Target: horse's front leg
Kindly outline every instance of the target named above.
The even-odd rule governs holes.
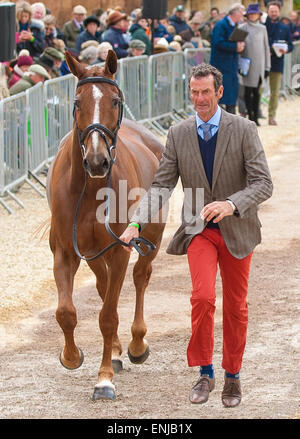
[[[99,295],[104,303],[107,290],[108,271],[106,263],[102,257],[94,260],[87,263],[96,276],[96,285]],[[116,334],[113,340],[112,355],[112,364],[114,373],[120,372],[123,368],[123,364],[121,358],[122,350],[122,346],[119,339],[118,334]]]
[[[156,245],[156,249],[147,256],[139,256],[138,260],[135,265],[133,271],[133,277],[136,290],[136,302],[134,320],[131,327],[132,339],[128,347],[128,356],[131,362],[137,364],[143,363],[148,357],[150,352],[148,344],[145,338],[147,328],[144,319],[144,295],[150,279],[152,271],[152,263],[158,252],[160,247],[163,229],[164,225],[159,225],[158,230],[155,235],[145,236]]]
[[[75,369],[81,366],[84,358],[83,353],[76,345],[74,339],[74,332],[77,322],[76,310],[73,303],[72,298],[74,277],[80,263],[79,258],[72,254],[64,252],[62,248],[55,246],[54,252],[54,274],[58,292],[58,306],[56,312],[56,319],[63,331],[65,339],[65,345],[60,355],[61,364],[68,369]]]
[[[99,324],[103,339],[103,349],[102,360],[98,375],[98,382],[95,387],[93,395],[93,400],[102,399],[116,399],[115,387],[112,382],[114,374],[112,363],[112,355],[114,340],[116,340],[119,320],[118,319],[117,307],[120,293],[126,272],[129,258],[129,254],[119,247],[117,251],[113,252],[111,258],[109,258],[108,267],[107,289],[103,305],[99,315]]]

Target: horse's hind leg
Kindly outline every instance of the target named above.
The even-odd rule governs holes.
[[[74,332],[77,322],[76,310],[73,304],[72,297],[74,276],[79,266],[80,260],[74,255],[67,254],[60,248],[56,248],[54,252],[54,274],[58,292],[58,306],[56,312],[56,318],[63,331],[65,339],[65,345],[60,356],[60,360],[63,366],[69,369],[75,369],[81,366],[83,359],[83,352],[76,345],[74,339]]]
[[[105,262],[103,258],[99,258],[95,260],[88,262],[88,264],[94,273],[96,277],[96,286],[99,294],[103,302],[104,302],[107,289],[107,267]],[[117,333],[113,338],[112,355],[112,363],[113,369],[115,373],[120,372],[123,368],[122,362],[120,358],[122,353],[122,347]]]
[[[146,325],[144,319],[144,297],[145,291],[150,279],[152,271],[152,261],[156,256],[160,247],[161,238],[155,243],[156,247],[156,250],[151,252],[148,256],[139,256],[138,260],[135,265],[133,271],[133,277],[136,290],[136,302],[134,320],[131,327],[132,339],[128,347],[128,356],[131,362],[138,364],[143,363],[148,357],[150,352],[148,344],[144,337],[147,331]]]

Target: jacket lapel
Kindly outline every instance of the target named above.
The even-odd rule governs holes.
[[[212,192],[213,191],[221,166],[224,156],[226,152],[231,135],[232,134],[231,119],[226,111],[222,109],[222,113],[219,127],[216,147],[215,154],[214,162],[213,171]]]
[[[204,167],[200,150],[197,130],[196,123],[196,119],[197,118],[193,117],[190,120],[190,124],[187,131],[189,134],[191,150],[192,150],[192,155],[195,161],[196,165],[197,168],[199,172],[199,176],[201,180],[204,184],[205,185],[205,189],[209,191],[211,190],[207,179],[206,174]]]

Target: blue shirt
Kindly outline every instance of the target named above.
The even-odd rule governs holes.
[[[202,128],[199,126],[204,123],[208,123],[212,125],[210,129],[211,136],[214,136],[217,132],[218,131],[221,117],[221,109],[218,105],[215,113],[211,118],[209,121],[205,122],[199,117],[197,113],[196,114],[196,119],[197,131],[199,135],[202,139],[204,138],[204,134]]]

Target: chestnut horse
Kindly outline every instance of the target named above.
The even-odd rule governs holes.
[[[60,360],[63,366],[69,369],[77,369],[83,363],[83,351],[75,345],[74,330],[77,322],[76,311],[72,299],[74,277],[79,266],[81,259],[85,259],[96,277],[96,287],[103,301],[103,305],[99,315],[99,324],[103,339],[103,353],[98,375],[98,381],[94,388],[93,399],[115,399],[115,387],[113,381],[114,371],[122,369],[121,353],[122,349],[117,333],[118,325],[117,306],[130,255],[120,243],[114,243],[112,235],[116,237],[121,235],[128,223],[127,210],[125,220],[118,220],[120,207],[126,201],[129,207],[138,200],[125,200],[121,198],[119,187],[121,181],[126,181],[126,197],[131,189],[140,188],[146,190],[150,187],[162,154],[163,146],[149,130],[133,122],[124,119],[119,131],[121,119],[123,95],[114,79],[114,75],[117,69],[117,59],[114,51],[109,51],[104,67],[86,67],[76,61],[68,52],[66,58],[70,71],[79,79],[74,104],[74,119],[73,130],[62,139],[58,153],[48,172],[47,185],[47,192],[51,213],[50,246],[54,256],[54,275],[58,292],[58,303],[56,318],[64,334],[65,344],[60,355]],[[146,255],[140,254],[133,270],[133,276],[136,293],[136,302],[134,319],[131,328],[132,338],[128,347],[128,355],[132,363],[143,363],[149,355],[149,348],[145,339],[146,329],[143,315],[144,295],[152,270],[151,264],[159,249],[165,222],[150,223],[141,233],[142,244],[134,243],[136,248],[146,249],[144,244],[147,240],[154,244],[152,251]],[[116,196],[116,220],[109,225],[110,233],[103,222],[98,220],[97,209],[99,205],[99,191],[108,187],[108,176],[110,189]]]

